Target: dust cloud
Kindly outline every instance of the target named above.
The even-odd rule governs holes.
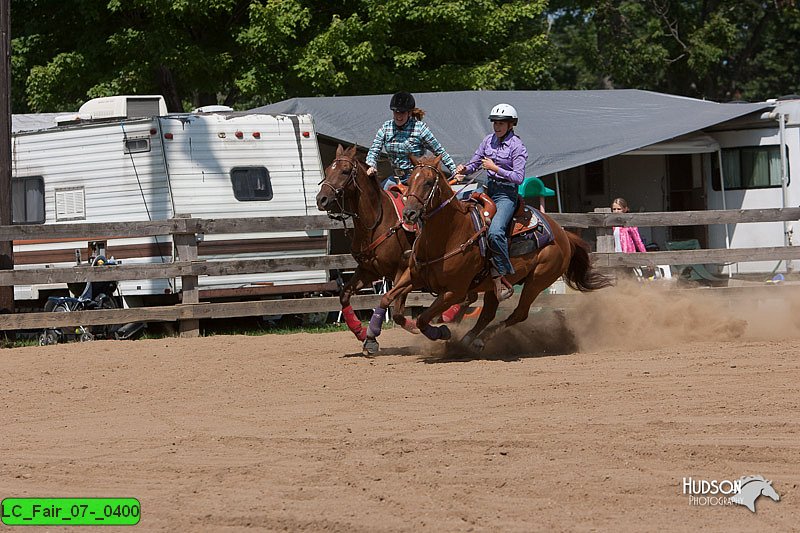
[[[800,337],[800,323],[797,312],[800,308],[800,301],[795,291],[774,287],[747,287],[747,293],[723,289],[699,288],[677,289],[668,285],[621,280],[617,286],[590,294],[581,295],[577,308],[568,310],[568,328],[573,332],[580,350],[617,349],[650,349],[696,341],[769,340],[787,339]]]
[[[574,294],[568,308],[537,307],[535,302],[528,320],[507,330],[502,330],[488,342],[480,357],[512,360],[521,357],[554,355],[605,350],[629,350],[654,349],[700,341],[758,341],[800,338],[800,293],[792,287],[747,287],[742,292],[731,289],[693,288],[679,289],[674,286],[620,279],[616,286],[592,293]],[[451,359],[479,356],[457,342],[475,322],[470,320],[451,328],[454,340],[445,345],[421,341],[416,344],[427,356]],[[503,319],[511,310],[500,308],[498,320]]]

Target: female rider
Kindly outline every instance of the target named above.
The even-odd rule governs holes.
[[[455,173],[455,163],[422,120],[425,111],[415,107],[415,99],[409,92],[398,92],[391,97],[390,108],[393,113],[393,119],[387,121],[378,129],[366,159],[369,166],[368,174],[374,177],[377,173],[377,158],[382,148],[389,156],[394,175],[389,177],[382,185],[387,188],[398,180],[405,185],[413,167],[408,155],[423,156],[427,148],[436,155],[443,155],[442,162],[449,170],[451,174]]]
[[[518,186],[523,181],[526,161],[528,156],[526,147],[513,130],[518,118],[515,108],[508,104],[502,103],[493,107],[488,118],[492,122],[493,133],[484,138],[471,159],[466,165],[458,165],[455,172],[460,175],[469,175],[481,168],[487,169],[488,178],[488,194],[496,204],[497,209],[488,231],[489,246],[491,250],[492,273],[497,297],[499,301],[509,298],[513,293],[513,287],[504,277],[515,272],[510,260],[506,230],[515,210],[518,193]]]

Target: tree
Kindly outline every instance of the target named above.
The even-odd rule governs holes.
[[[605,0],[594,2],[553,0],[548,14],[552,22],[550,36],[555,60],[550,85],[555,88],[637,88],[718,100],[767,98],[784,92],[781,87],[797,87],[796,74],[798,13],[794,3],[783,0],[766,1],[750,0]]]
[[[546,1],[448,0],[361,0],[339,2],[335,11],[321,14],[330,19],[316,21],[314,35],[302,52],[294,68],[299,81],[309,85],[313,94],[358,94],[404,90],[527,89],[540,87],[546,79],[547,51],[543,13]]]
[[[73,109],[88,98],[125,93],[163,93],[172,112],[215,102],[246,108],[293,96],[390,92],[397,89],[428,90],[537,88],[547,81],[547,50],[543,12],[545,0],[169,0],[79,0],[70,4],[53,0],[13,0],[15,112]]]

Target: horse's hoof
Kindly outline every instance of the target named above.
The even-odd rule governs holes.
[[[402,326],[404,330],[405,330],[413,334],[419,334],[420,330],[417,327],[416,323],[416,319],[409,319],[407,318]]]
[[[447,326],[443,325],[439,326],[440,334],[440,340],[447,341],[451,339],[452,335],[450,330]]]
[[[480,352],[484,349],[485,345],[485,343],[482,339],[478,338],[475,338],[470,345],[471,348],[476,351]]]
[[[376,339],[372,338],[368,338],[363,342],[362,355],[372,355],[376,354],[379,350],[379,344]]]

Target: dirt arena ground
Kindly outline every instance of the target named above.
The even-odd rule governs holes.
[[[372,358],[361,357],[359,344],[347,333],[218,337],[112,342],[0,350],[1,389],[0,492],[1,497],[138,497],[142,506],[142,520],[132,531],[219,531],[264,530],[369,532],[382,531],[678,531],[791,531],[800,525],[800,314],[794,302],[782,301],[729,305],[699,290],[689,295],[624,286],[585,297],[579,308],[569,311],[563,328],[544,311],[490,344],[482,356],[470,356],[455,346],[435,345],[394,328],[381,335],[382,353]],[[722,480],[757,474],[771,480],[781,500],[758,499],[756,514],[742,506],[692,506],[682,491],[682,478]]]

